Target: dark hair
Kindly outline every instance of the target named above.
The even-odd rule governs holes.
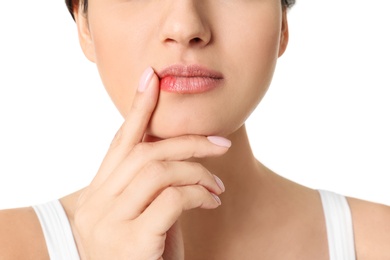
[[[85,13],[88,9],[88,0],[65,0],[66,5],[70,13],[71,14],[73,19],[75,19],[74,16],[73,11],[74,7],[79,5],[80,1],[83,3],[83,9]]]
[[[78,6],[80,1],[82,2],[84,11],[85,13],[88,9],[88,0],[65,0],[67,7],[69,11],[73,18],[74,20],[74,17],[73,10],[75,6]],[[291,7],[295,4],[296,0],[281,0],[283,8],[289,8]]]
[[[283,7],[288,8],[292,7],[295,3],[297,1],[295,0],[282,0],[282,3]]]

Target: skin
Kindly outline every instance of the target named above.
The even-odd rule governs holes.
[[[81,46],[87,58],[95,62],[108,93],[125,120],[114,139],[96,176],[87,188],[60,199],[68,215],[82,259],[160,259],[210,259],[328,259],[325,224],[320,199],[317,192],[282,178],[268,169],[253,157],[243,123],[263,97],[271,81],[277,59],[285,51],[288,40],[287,19],[279,1],[270,0],[218,1],[114,1],[93,0],[89,2],[88,18],[76,8],[75,13]],[[31,208],[4,211],[0,213],[0,244],[5,245],[0,252],[0,259],[48,259],[44,241],[38,222]],[[348,198],[353,216],[357,255],[359,259],[390,259],[390,212],[389,207]],[[138,82],[144,70],[150,66],[157,72],[170,64],[200,64],[223,73],[224,78],[222,86],[209,92],[195,95],[180,95],[159,91],[159,77],[152,73],[146,82]],[[222,179],[224,187],[214,178],[213,173]],[[221,136],[209,140],[207,136]],[[139,91],[140,85],[147,89]]]
[[[242,126],[245,120],[255,108],[265,93],[271,81],[277,57],[283,53],[285,46],[279,47],[280,43],[287,45],[280,37],[281,19],[282,15],[280,3],[268,1],[236,1],[227,3],[223,1],[199,3],[188,1],[178,4],[173,1],[149,4],[143,4],[132,1],[125,3],[118,1],[90,1],[88,9],[88,26],[79,22],[80,40],[87,58],[95,62],[108,93],[123,116],[129,111],[134,94],[134,89],[128,86],[136,86],[144,69],[149,66],[158,71],[172,64],[199,64],[218,71],[224,75],[224,85],[216,91],[202,95],[179,96],[161,92],[155,113],[152,118],[148,132],[161,138],[166,138],[188,134],[228,136]],[[247,39],[245,47],[252,51],[243,52],[243,39]],[[228,37],[231,33],[240,35],[240,37]],[[224,57],[223,61],[215,57]],[[131,26],[137,24],[143,27]]]

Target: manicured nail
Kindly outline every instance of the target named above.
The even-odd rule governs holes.
[[[225,187],[222,181],[218,176],[214,175],[213,175],[216,181],[216,182],[221,189],[223,193],[225,191]]]
[[[207,139],[212,143],[216,145],[228,148],[231,147],[231,141],[225,138],[217,136],[208,136]]]
[[[221,204],[221,200],[220,199],[216,194],[212,193],[211,194],[217,202],[220,206]]]
[[[139,92],[144,92],[148,86],[152,76],[154,72],[152,68],[150,67],[148,67],[143,73],[141,77],[138,89]]]

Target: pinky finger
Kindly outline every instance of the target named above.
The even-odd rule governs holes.
[[[196,208],[211,209],[217,208],[222,203],[217,195],[210,193],[207,189],[200,185],[187,185],[189,186],[173,187],[169,187],[162,191],[158,196],[145,210],[137,219],[141,225],[156,235],[162,235],[166,233],[178,219],[182,213],[184,211]]]

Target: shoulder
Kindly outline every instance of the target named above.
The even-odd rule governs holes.
[[[390,207],[385,205],[365,201],[353,198],[347,198],[351,209],[353,221],[354,229],[356,250],[358,259],[390,259]]]
[[[6,210],[0,210],[0,259],[49,259],[41,227],[37,217],[33,209],[29,207],[29,208],[10,209]]]

